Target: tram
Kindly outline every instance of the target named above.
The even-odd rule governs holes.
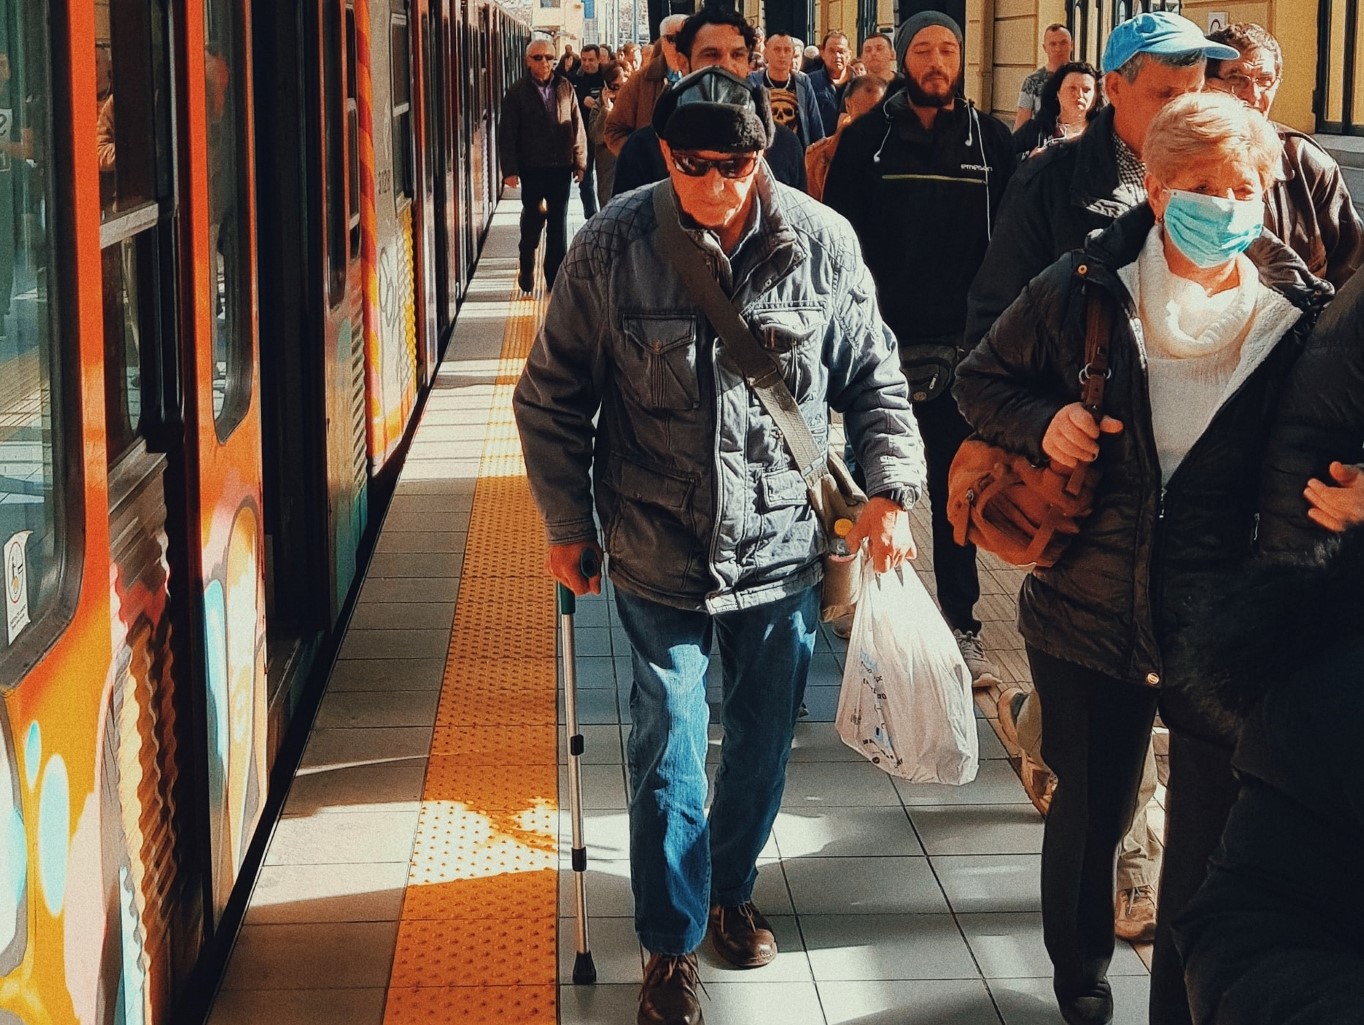
[[[268,800],[271,772],[354,588],[374,505],[390,484],[423,388],[430,381],[488,225],[495,197],[497,106],[529,30],[494,4],[455,0],[0,0],[0,543],[5,601],[0,631],[0,1025],[142,1025],[193,1020],[195,977],[230,926],[234,894]]]

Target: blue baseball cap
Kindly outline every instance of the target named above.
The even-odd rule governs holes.
[[[1103,72],[1116,71],[1138,54],[1143,53],[1168,56],[1176,56],[1199,52],[1207,58],[1219,60],[1238,59],[1241,53],[1232,47],[1208,40],[1191,20],[1169,12],[1160,11],[1140,14],[1118,25],[1108,37],[1102,60]]]

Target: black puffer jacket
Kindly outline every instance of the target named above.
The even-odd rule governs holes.
[[[1364,846],[1364,686],[1364,535],[1357,531],[1321,565],[1260,565],[1226,590],[1236,601],[1208,603],[1205,634],[1191,640],[1188,653],[1201,696],[1228,718],[1244,719],[1233,763],[1242,787],[1203,887],[1175,922],[1176,942],[1184,959],[1191,1009],[1195,1025],[1364,1025],[1364,890],[1358,884],[1359,855]]]
[[[1275,558],[1299,554],[1325,539],[1325,532],[1307,518],[1307,504],[1301,493],[1310,477],[1326,478],[1330,461],[1359,462],[1364,448],[1364,274],[1355,274],[1321,318],[1286,383],[1270,439],[1266,462],[1260,538],[1262,552]]]
[[[1113,108],[1101,111],[1077,141],[1054,146],[1025,161],[1014,174],[1004,198],[994,235],[968,293],[965,345],[970,350],[1030,281],[1065,253],[1082,247],[1089,233],[1106,227],[1145,197],[1121,185],[1114,145]]]
[[[1132,300],[1116,271],[1136,259],[1155,222],[1148,205],[1131,210],[1081,251],[1065,256],[1032,281],[960,366],[954,394],[965,417],[984,439],[1043,462],[1041,440],[1056,411],[1079,398],[1078,374],[1083,360],[1087,290],[1114,306],[1111,372],[1104,403],[1105,412],[1124,423],[1123,432],[1105,437],[1099,461],[1102,471],[1092,515],[1055,568],[1034,570],[1023,583],[1018,625],[1027,642],[1056,657],[1135,683],[1160,684],[1178,668],[1164,665],[1164,639],[1180,626],[1191,600],[1214,577],[1229,571],[1251,554],[1262,459],[1279,387],[1330,288],[1310,276],[1299,259],[1276,239],[1263,237],[1248,251],[1264,282],[1305,312],[1230,397],[1182,461],[1164,489],[1154,439],[1146,375],[1134,325]]]

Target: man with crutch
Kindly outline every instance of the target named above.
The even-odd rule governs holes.
[[[765,93],[718,66],[691,73],[662,95],[653,117],[670,178],[616,199],[578,232],[513,401],[530,484],[550,537],[549,572],[575,594],[600,591],[600,576],[582,573],[582,553],[606,551],[619,617],[633,649],[632,728],[628,743],[631,866],[637,933],[650,954],[636,1018],[641,1025],[693,1025],[701,1020],[695,950],[709,929],[716,953],[738,968],[759,968],[777,955],[772,928],[752,902],[757,860],[776,816],[819,619],[821,562],[826,540],[782,435],[675,268],[677,246],[694,246],[726,296],[781,370],[819,443],[828,438],[828,406],[841,411],[872,496],[848,541],[867,541],[873,565],[882,572],[913,554],[907,512],[924,479],[923,452],[891,334],[878,314],[874,287],[848,223],[802,194],[773,181],[761,157],[774,132]],[[713,805],[706,816],[707,668],[714,639],[724,668],[720,718],[724,735]],[[593,503],[604,530],[600,547]]]

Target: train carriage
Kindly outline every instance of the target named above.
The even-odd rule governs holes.
[[[235,924],[272,800],[271,772],[291,769],[289,731],[321,671],[358,578],[385,475],[435,365],[486,227],[489,193],[472,181],[488,177],[491,107],[506,83],[488,57],[526,30],[503,13],[449,0],[193,0],[0,0],[0,532],[6,612],[0,627],[0,1022],[28,1025],[192,1022],[209,994],[192,980],[211,970]]]

